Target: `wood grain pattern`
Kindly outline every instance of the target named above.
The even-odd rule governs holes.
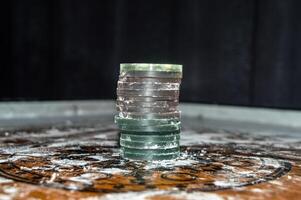
[[[225,199],[229,198],[242,199],[298,199],[301,195],[301,163],[300,140],[292,137],[277,135],[271,136],[249,133],[232,132],[218,129],[198,128],[192,128],[193,126],[184,125],[181,135],[182,156],[178,159],[170,161],[150,162],[123,160],[119,155],[118,142],[118,133],[113,124],[93,121],[93,123],[73,124],[67,126],[53,127],[41,127],[30,129],[23,129],[0,132],[0,199],[38,199],[45,200],[60,199],[64,200],[79,199],[148,199],[184,200],[205,198],[210,199]]]

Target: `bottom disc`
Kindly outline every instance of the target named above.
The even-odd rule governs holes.
[[[170,142],[179,141],[180,137],[180,134],[161,135],[160,134],[154,135],[140,135],[126,134],[122,132],[120,134],[120,140],[128,141],[143,142]]]
[[[134,148],[130,148],[122,146],[121,145],[121,150],[124,152],[134,154],[148,155],[152,154],[153,155],[157,155],[177,153],[180,151],[180,147],[178,146],[173,148],[169,148],[163,149],[165,148],[151,149],[144,149]]]
[[[139,160],[168,160],[175,159],[180,156],[180,152],[171,153],[165,154],[140,154],[130,153],[126,151],[122,150],[121,152],[121,156],[126,159]]]
[[[119,129],[122,131],[139,132],[163,132],[176,131],[180,131],[181,123],[179,122],[175,123],[174,123],[163,125],[149,126],[131,125],[121,124],[117,124]]]
[[[134,141],[129,141],[121,139],[120,140],[120,144],[122,147],[131,148],[139,149],[143,150],[148,149],[156,150],[160,148],[161,149],[168,149],[175,148],[179,147],[179,139],[178,141],[174,141],[158,142],[150,142],[138,141],[140,142]]]
[[[123,135],[127,135],[138,136],[143,137],[143,136],[147,137],[158,136],[167,136],[178,135],[180,134],[180,130],[168,131],[147,131],[149,132],[141,131],[134,131],[120,130],[120,133]]]

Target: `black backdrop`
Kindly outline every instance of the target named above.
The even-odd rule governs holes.
[[[1,66],[0,83],[0,100],[40,100],[105,99],[115,98],[115,92],[119,63],[126,62],[178,63],[184,65],[184,76],[181,92],[181,101],[188,101],[240,105],[288,108],[301,108],[301,22],[301,1],[296,0],[117,0],[13,0],[2,3],[1,10],[2,35],[1,40],[4,55],[0,62]]]

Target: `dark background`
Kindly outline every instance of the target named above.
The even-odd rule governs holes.
[[[184,65],[184,76],[181,92],[182,101],[285,108],[301,108],[301,11],[301,1],[297,0],[123,0],[25,0],[11,0],[1,4],[1,20],[2,28],[1,45],[3,52],[1,61],[0,82],[0,100],[60,100],[83,99],[115,99],[116,84],[120,62],[176,63]]]

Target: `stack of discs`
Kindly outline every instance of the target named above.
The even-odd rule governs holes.
[[[115,120],[120,130],[120,137],[121,155],[125,158],[139,160],[163,160],[177,158],[180,152],[179,144],[180,134],[180,112],[177,107],[179,103],[179,91],[182,75],[182,65],[158,64],[120,64],[120,73],[117,90],[117,101],[116,106],[119,113],[115,116]]]

